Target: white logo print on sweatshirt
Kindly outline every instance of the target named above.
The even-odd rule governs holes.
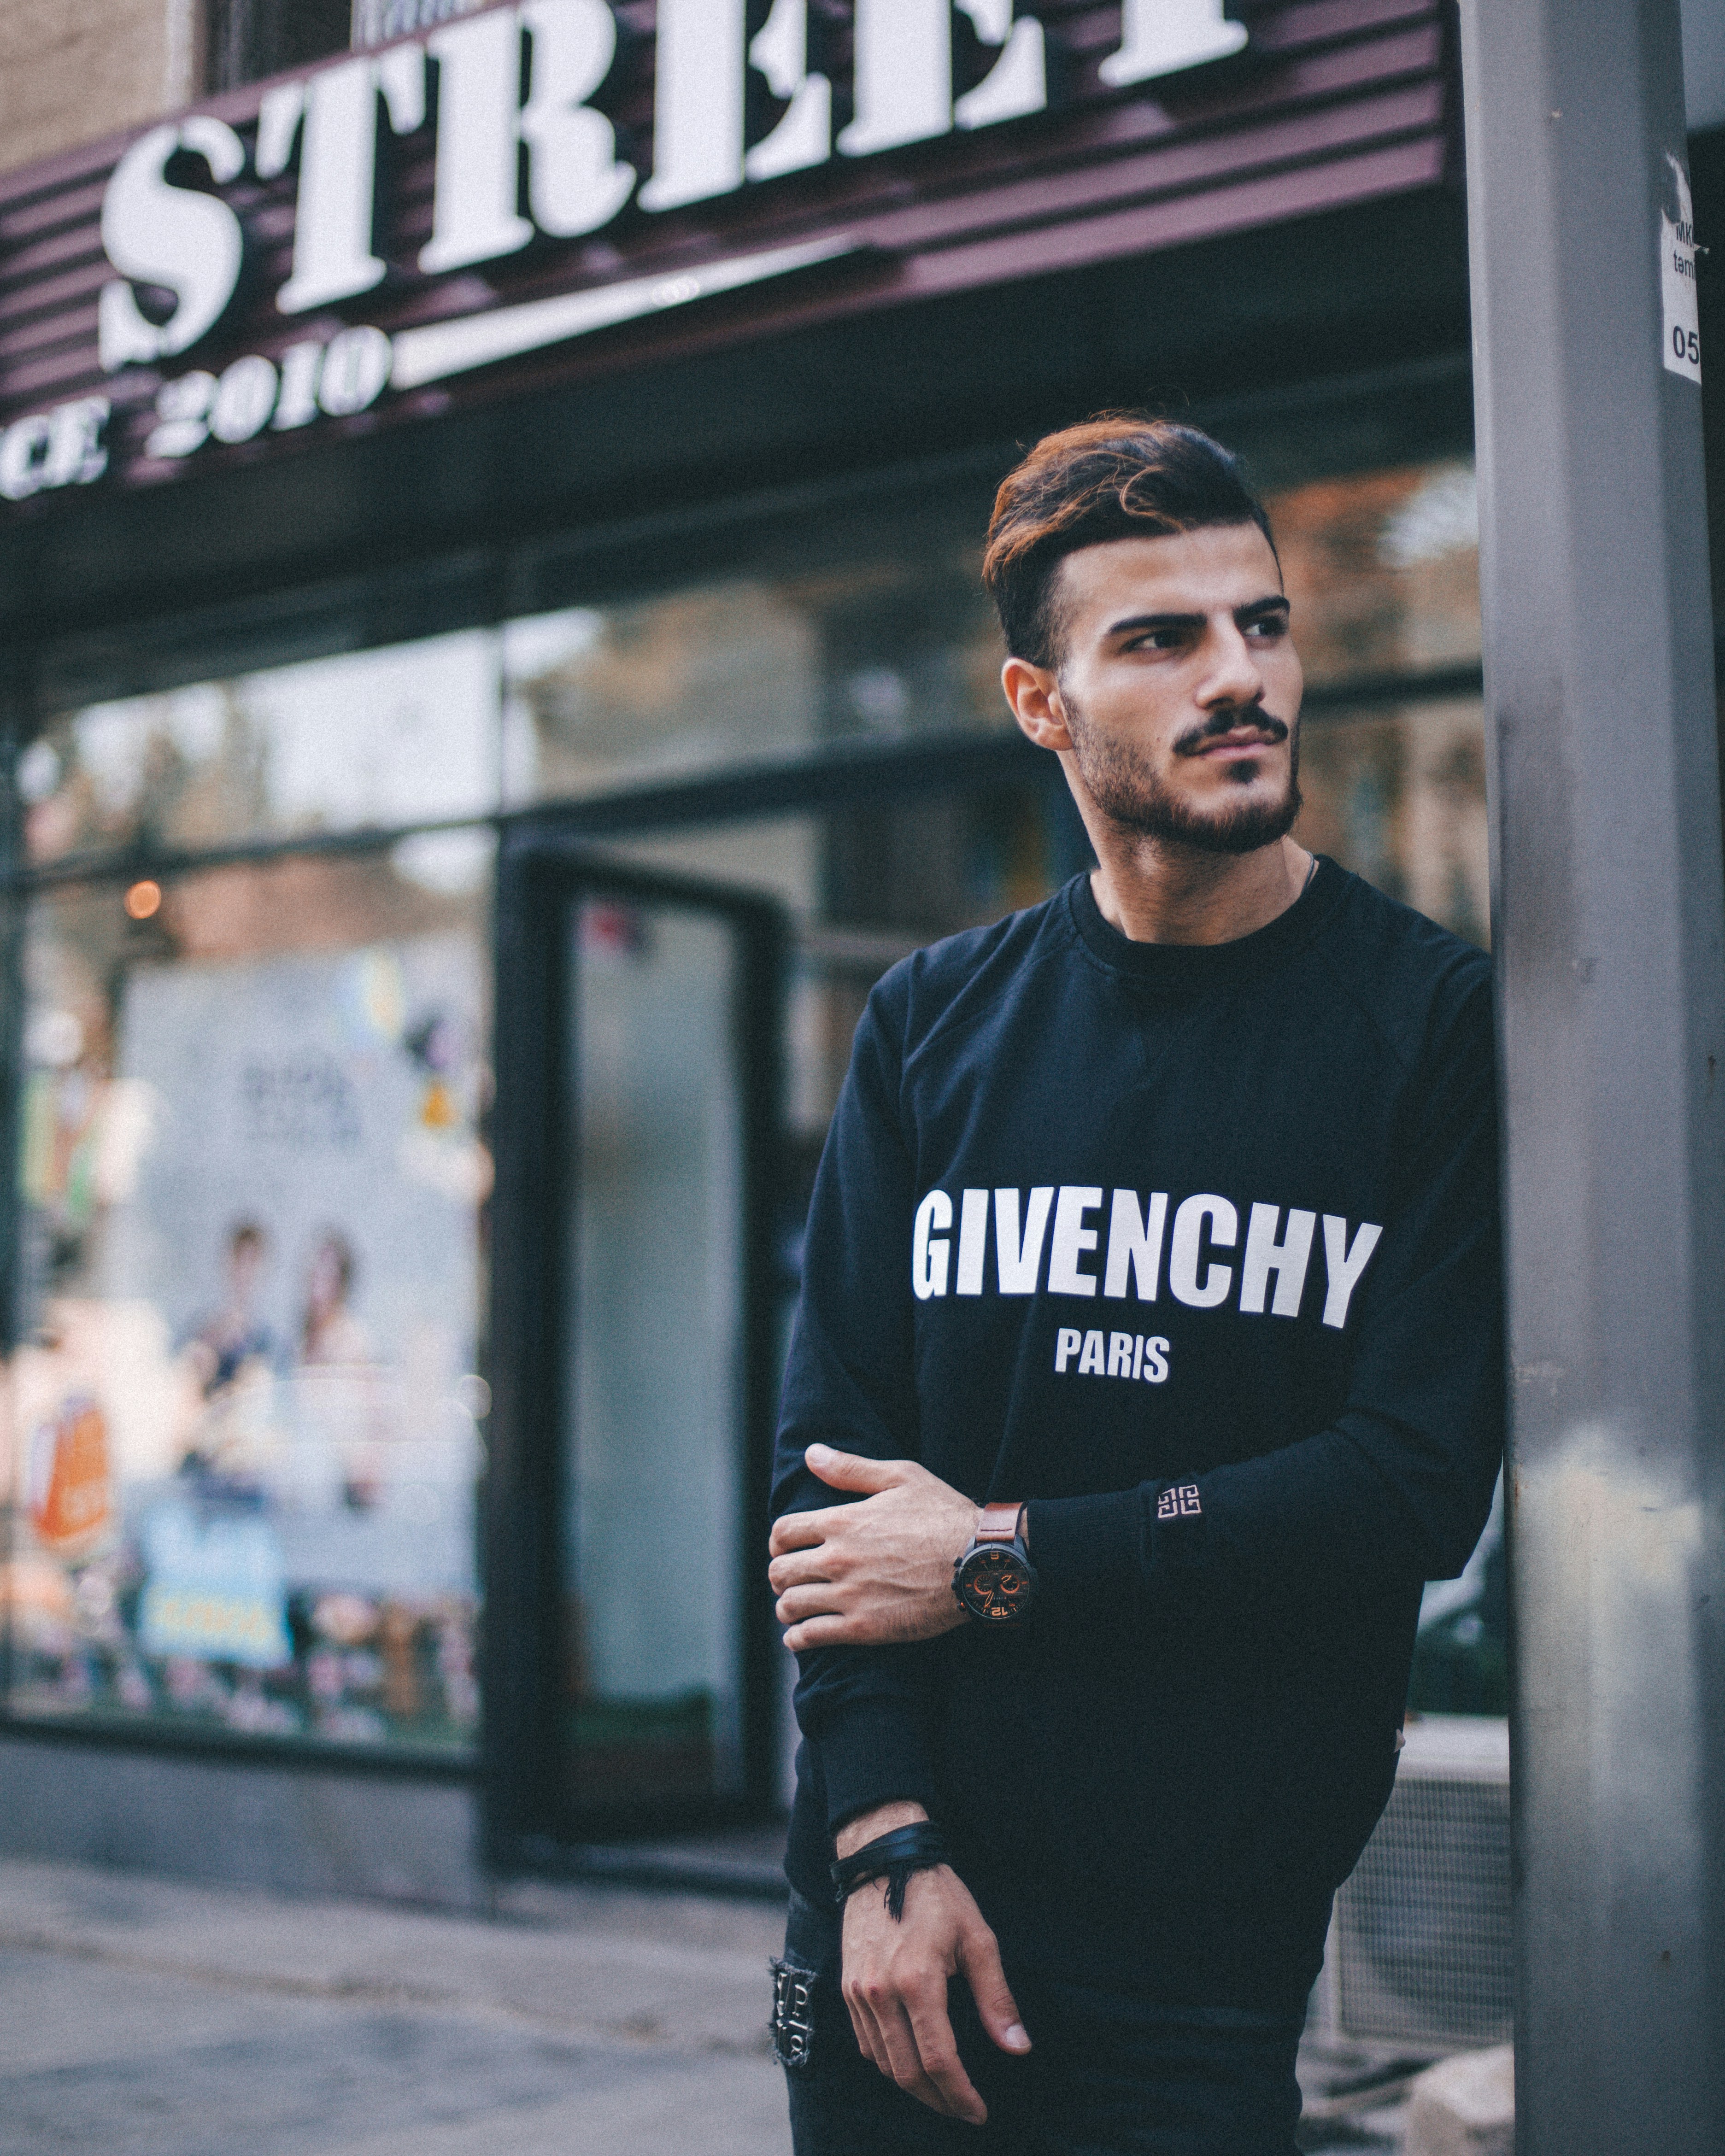
[[[913,1227],[912,1285],[917,1299],[982,1295],[991,1284],[1001,1296],[1058,1296],[1158,1301],[1166,1244],[1166,1286],[1175,1301],[1196,1309],[1217,1308],[1233,1299],[1244,1315],[1299,1316],[1311,1270],[1319,1216],[1313,1211],[1252,1203],[1239,1266],[1215,1255],[1240,1250],[1240,1214],[1232,1201],[1211,1193],[1182,1199],[1170,1220],[1168,1193],[1113,1189],[1106,1232],[1090,1218],[1103,1213],[1105,1194],[1101,1186],[1040,1186],[962,1190],[959,1194],[956,1258],[953,1248],[954,1202],[939,1188],[927,1191],[916,1209]],[[1343,1329],[1352,1299],[1382,1235],[1381,1224],[1362,1221],[1352,1232],[1345,1217],[1322,1215],[1323,1325]],[[992,1221],[994,1262],[992,1284],[986,1276]]]

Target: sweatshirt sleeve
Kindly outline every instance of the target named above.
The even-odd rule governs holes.
[[[1451,1577],[1461,1570],[1485,1526],[1502,1451],[1505,1409],[1495,1081],[1489,978],[1480,976],[1430,1050],[1425,1083],[1414,1087],[1396,1204],[1353,1321],[1360,1326],[1344,1407],[1332,1425],[1281,1449],[1181,1481],[1097,1496],[1031,1502],[1029,1545],[1045,1595],[1064,1601],[1136,1595],[1146,1608],[1268,1605],[1357,1583]]]
[[[773,1517],[854,1501],[814,1478],[803,1461],[806,1446],[819,1440],[852,1453],[887,1460],[919,1456],[910,1261],[915,1168],[902,1133],[898,1106],[898,1054],[879,988],[865,1012],[818,1173],[809,1214],[801,1293],[783,1384],[772,1496]],[[925,1645],[822,1649],[801,1654],[793,1704],[803,1738],[818,1753],[827,1797],[829,1825],[890,1799],[914,1799],[933,1810],[932,1759],[926,1725],[929,1668]]]

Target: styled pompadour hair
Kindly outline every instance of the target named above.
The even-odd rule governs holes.
[[[1276,552],[1267,512],[1245,484],[1235,456],[1200,429],[1128,412],[1106,414],[1044,437],[1007,476],[997,492],[983,568],[983,580],[997,607],[1009,654],[1040,666],[1058,667],[1062,626],[1055,588],[1056,572],[1065,556],[1085,547],[1127,538],[1163,536],[1207,527],[1255,524]]]

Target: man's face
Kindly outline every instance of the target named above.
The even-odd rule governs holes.
[[[1061,660],[1053,675],[1034,668],[1054,727],[1046,745],[1064,750],[1079,798],[1122,832],[1219,853],[1246,853],[1281,838],[1299,814],[1297,719],[1304,679],[1289,633],[1289,610],[1272,549],[1254,524],[1098,544],[1065,557],[1055,578]],[[1009,661],[1008,695],[1025,716],[1013,684]]]

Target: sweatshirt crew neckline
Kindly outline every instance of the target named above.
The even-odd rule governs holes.
[[[1063,895],[1069,922],[1086,951],[1111,970],[1146,985],[1189,994],[1255,977],[1306,944],[1321,930],[1340,901],[1350,875],[1327,856],[1316,855],[1317,870],[1294,902],[1265,926],[1240,937],[1213,945],[1137,942],[1114,927],[1101,914],[1092,888],[1091,870],[1083,872],[1068,884]]]

